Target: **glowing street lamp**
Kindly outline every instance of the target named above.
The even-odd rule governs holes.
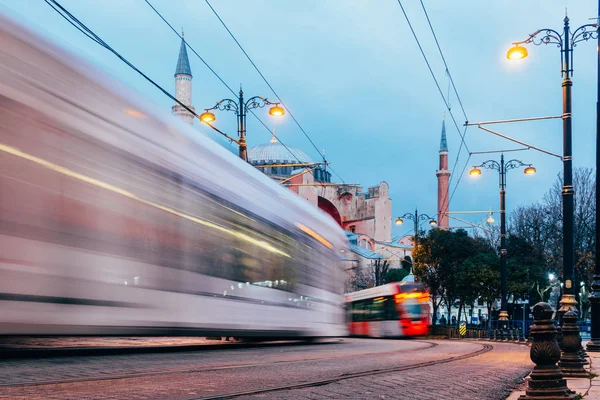
[[[210,123],[216,120],[215,115],[209,111],[217,109],[223,111],[234,111],[237,117],[239,153],[240,158],[247,161],[246,123],[247,112],[253,109],[265,107],[267,105],[273,105],[269,110],[269,115],[279,117],[285,114],[284,109],[278,103],[270,102],[266,98],[259,96],[255,96],[245,101],[244,100],[242,88],[240,88],[238,100],[226,99],[218,101],[214,107],[207,109],[200,116],[200,120],[205,123]]]
[[[404,223],[404,219],[410,219],[414,221],[414,240],[413,259],[414,257],[414,249],[416,249],[418,242],[418,229],[419,221],[429,220],[429,225],[433,227],[437,226],[437,221],[433,218],[425,214],[418,214],[418,210],[416,209],[414,214],[408,213],[404,214],[402,217],[398,217],[395,221],[395,225],[401,225]]]
[[[501,326],[501,334],[503,339],[506,337],[508,325],[507,298],[507,274],[506,257],[507,253],[506,246],[506,207],[505,202],[506,196],[506,175],[507,171],[513,169],[525,166],[525,174],[530,175],[536,172],[535,168],[530,164],[525,164],[518,160],[513,159],[505,163],[503,153],[501,156],[500,163],[494,160],[487,160],[478,166],[474,166],[470,172],[470,176],[478,176],[482,173],[481,168],[498,170],[500,177],[500,233],[501,237],[500,250],[501,274],[501,310],[499,315],[499,319]],[[488,220],[488,224],[491,218],[493,224],[493,219],[490,214]]]
[[[201,121],[206,123],[210,123],[216,120],[216,118],[214,114],[210,112],[206,111],[200,115],[200,119]]]
[[[507,58],[510,60],[517,60],[526,58],[528,56],[528,52],[526,48],[518,45],[519,44],[515,44],[515,47],[510,48],[507,53]]]
[[[481,171],[478,167],[474,167],[474,168],[470,170],[469,175],[472,176],[476,177],[481,175],[482,172]]]
[[[548,28],[540,29],[529,35],[526,40],[519,42],[512,42],[515,46],[508,51],[507,58],[514,60],[521,59],[527,56],[527,51],[521,45],[533,44],[538,46],[542,44],[556,46],[560,52],[561,61],[563,117],[563,186],[562,191],[563,225],[563,279],[565,289],[560,302],[561,307],[558,311],[562,322],[562,315],[569,311],[578,312],[573,281],[574,275],[574,192],[572,177],[572,97],[573,51],[577,43],[594,39],[599,39],[598,50],[600,52],[599,23],[586,24],[572,30],[569,23],[569,18],[565,15],[562,32]],[[592,322],[591,339],[587,346],[587,350],[600,351],[600,263],[596,263],[592,293],[590,299],[592,312]],[[600,147],[597,145],[597,160],[600,156]],[[600,85],[597,93],[600,100]],[[600,134],[600,125],[598,125],[597,134]]]
[[[270,108],[269,113],[270,115],[275,116],[283,116],[285,113],[283,108],[278,105],[278,102],[276,105]]]

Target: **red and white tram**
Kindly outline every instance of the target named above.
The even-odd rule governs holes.
[[[403,282],[399,283],[392,283],[352,293],[346,294],[345,299],[350,336],[394,337],[411,336],[420,336],[428,334],[430,317],[429,304],[429,293],[423,284],[412,282]]]

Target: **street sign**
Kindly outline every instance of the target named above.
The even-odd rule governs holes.
[[[467,329],[466,324],[465,322],[461,322],[459,328],[459,333],[461,337],[464,337],[466,335]]]

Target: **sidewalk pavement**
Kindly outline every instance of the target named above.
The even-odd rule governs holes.
[[[567,378],[567,386],[573,391],[583,396],[582,399],[596,400],[600,399],[600,352],[588,352],[589,358],[589,365],[584,366],[591,374],[590,379],[586,378]],[[526,395],[527,382],[528,378],[525,378],[525,380],[517,389],[516,388],[506,400],[517,400],[521,395]],[[584,350],[588,341],[584,341],[583,345]]]

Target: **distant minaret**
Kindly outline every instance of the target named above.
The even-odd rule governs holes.
[[[445,122],[443,119],[442,123],[442,127],[439,157],[439,170],[437,170],[436,174],[438,181],[438,228],[447,229],[449,225],[448,221],[449,203],[449,178],[451,174],[448,168],[448,150],[445,126]]]
[[[184,35],[182,31],[182,39],[176,69],[174,76],[175,80],[175,97],[192,110],[195,111],[192,105],[192,75],[185,43],[183,39]],[[177,102],[172,108],[172,113],[178,116],[190,124],[193,124],[194,116],[179,104]]]

